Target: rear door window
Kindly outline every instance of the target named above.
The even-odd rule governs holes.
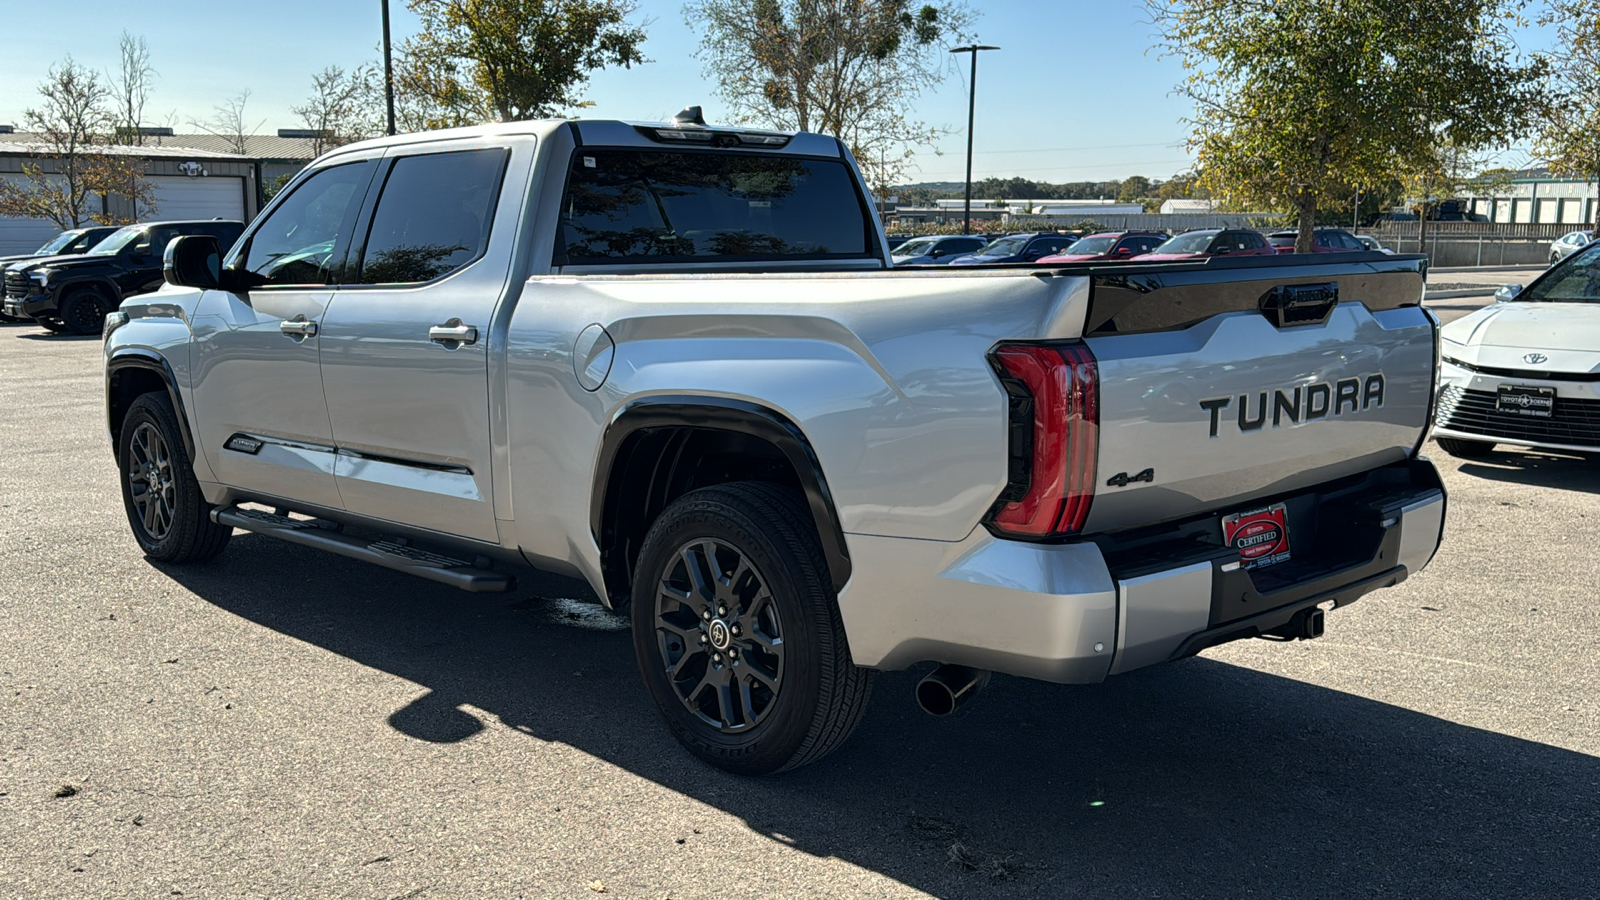
[[[562,211],[561,243],[555,256],[558,265],[670,262],[740,262],[865,257],[871,250],[870,218],[844,161],[736,152],[679,152],[637,149],[580,148],[574,154]],[[941,243],[946,252],[957,248]]]
[[[502,147],[485,149],[405,156],[396,159],[386,178],[371,221],[356,281],[365,284],[410,284],[428,282],[467,266],[484,252],[508,154]]]

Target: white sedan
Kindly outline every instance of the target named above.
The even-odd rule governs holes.
[[[1600,453],[1600,245],[1598,241],[1562,261],[1524,289],[1517,285],[1503,286],[1492,305],[1445,325],[1441,332],[1440,388],[1436,403],[1434,435],[1443,450],[1458,457],[1480,457],[1490,452],[1496,443]]]
[[[1591,241],[1591,234],[1588,230],[1571,232],[1552,242],[1549,257],[1552,266],[1568,256],[1588,245]]]

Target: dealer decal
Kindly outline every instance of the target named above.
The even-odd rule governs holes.
[[[1224,543],[1238,552],[1246,568],[1263,566],[1289,560],[1290,550],[1285,504],[1279,503],[1271,506],[1235,514],[1222,518]]]

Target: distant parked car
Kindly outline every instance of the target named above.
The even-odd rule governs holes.
[[[0,256],[0,274],[10,264],[31,261],[38,257],[82,254],[106,237],[118,230],[119,226],[97,226],[64,231],[30,254]],[[0,310],[0,321],[27,321],[22,317],[9,316]]]
[[[105,317],[127,297],[155,290],[163,283],[163,255],[168,244],[178,236],[203,235],[215,238],[224,255],[244,230],[244,222],[219,220],[155,222],[124,226],[86,252],[78,255],[40,257],[11,265],[4,270],[4,313],[16,317],[29,317],[50,331],[91,334],[100,333]]]
[[[1352,234],[1340,228],[1316,228],[1314,232],[1314,244],[1312,252],[1321,253],[1356,252],[1365,252],[1369,249]],[[1268,237],[1269,242],[1282,254],[1293,253],[1298,235],[1298,230],[1287,230],[1272,233]]]
[[[1366,249],[1387,254],[1393,255],[1396,251],[1385,246],[1376,238],[1370,235],[1353,235]]]
[[[1276,255],[1277,251],[1260,233],[1252,230],[1211,228],[1188,231],[1171,238],[1153,249],[1150,253],[1134,257],[1140,261],[1159,261],[1207,258],[1217,256],[1261,256]]]
[[[918,265],[941,265],[948,264],[957,257],[969,254],[982,248],[987,242],[985,238],[977,236],[937,236],[917,237],[893,249],[891,256],[893,264],[897,266]]]
[[[1043,258],[1065,251],[1078,239],[1075,235],[1051,233],[1025,233],[1006,236],[993,241],[975,253],[952,260],[952,265],[974,265],[1025,262],[1035,262]]]
[[[1074,243],[1062,253],[1039,260],[1048,263],[1127,259],[1150,252],[1167,240],[1169,235],[1162,232],[1107,232],[1087,235]]]
[[[1562,237],[1551,243],[1549,258],[1550,264],[1554,265],[1592,242],[1593,238],[1590,231],[1574,231]]]
[[[886,235],[885,239],[886,247],[890,250],[892,254],[895,249],[911,240],[915,239],[915,235]]]

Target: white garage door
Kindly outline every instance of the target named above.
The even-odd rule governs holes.
[[[208,219],[219,218],[242,221],[244,217],[243,179],[235,177],[148,176],[155,189],[156,208],[153,213],[141,209],[141,219],[155,220]]]

